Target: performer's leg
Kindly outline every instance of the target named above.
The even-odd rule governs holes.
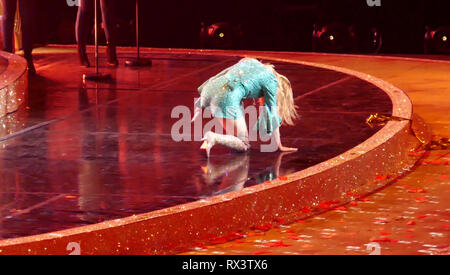
[[[75,32],[76,30],[76,38],[78,46],[78,51],[81,65],[88,67],[90,67],[90,63],[86,51],[86,46],[90,31],[90,27],[92,24],[94,12],[94,0],[80,0],[80,5],[78,9]]]
[[[24,56],[27,61],[29,72],[31,74],[36,74],[35,68],[33,62],[32,52],[33,48],[33,30],[35,6],[34,0],[19,0],[19,7],[21,22],[22,37],[22,41]]]
[[[221,134],[217,134],[210,131],[206,133],[204,139],[207,142],[202,145],[202,149],[205,149],[207,152],[208,157],[209,155],[209,151],[215,144],[219,144],[235,150],[239,152],[244,152],[250,149],[250,146],[248,140],[248,133],[247,128],[244,117],[234,120],[227,119],[221,120],[222,126],[226,131],[226,135]]]
[[[3,19],[2,30],[3,34],[4,46],[3,50],[9,52],[13,52],[13,37],[14,23],[16,11],[17,4],[17,0],[2,0],[3,14]]]
[[[116,52],[116,43],[117,45],[116,37],[116,33],[115,10],[115,0],[101,0],[102,17],[105,28],[105,33],[107,41],[107,49],[108,65],[113,66],[118,66],[118,62]]]

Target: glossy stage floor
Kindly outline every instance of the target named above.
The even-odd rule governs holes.
[[[118,69],[100,68],[112,75],[114,80],[107,83],[84,82],[81,74],[92,70],[79,67],[74,47],[49,47],[36,50],[36,62],[39,76],[30,78],[27,102],[16,111],[2,118],[0,158],[0,253],[64,253],[67,243],[74,242],[81,243],[81,251],[86,254],[105,253],[173,253],[192,248],[195,244],[228,234],[236,236],[248,229],[268,222],[256,214],[259,206],[247,211],[246,221],[227,228],[220,225],[228,222],[214,206],[237,200],[251,193],[263,200],[269,182],[302,180],[294,175],[340,156],[362,144],[387,127],[383,124],[367,124],[366,119],[372,114],[395,115],[395,96],[387,92],[383,85],[344,71],[283,60],[283,56],[259,58],[275,65],[276,70],[290,78],[301,117],[294,127],[282,127],[281,134],[285,145],[300,148],[296,154],[259,153],[258,144],[252,144],[252,150],[246,154],[237,154],[223,148],[214,147],[210,161],[200,149],[200,142],[175,142],[171,135],[172,126],[178,119],[170,116],[175,106],[186,106],[192,111],[197,87],[210,77],[236,62],[244,55],[259,56],[251,53],[148,50],[144,55],[153,60],[153,67],[133,69],[123,66],[123,61],[134,54],[128,49],[121,50],[119,56],[121,65]],[[339,183],[324,183],[328,177],[315,179],[320,187],[302,189],[301,202],[291,210],[271,211],[270,220],[292,220],[292,214],[327,210],[355,199],[353,191],[361,197],[387,184],[389,176],[380,177],[384,171],[374,167],[373,172],[359,171],[350,185],[346,179]],[[417,158],[406,159],[407,150],[419,146],[408,126],[399,130],[391,130],[390,134],[404,133],[399,142],[404,146],[405,152],[399,152],[405,167],[411,167]],[[139,228],[126,229],[124,235],[135,234],[153,245],[143,250],[144,242],[135,241],[117,246],[115,237],[121,234],[121,227],[142,223]],[[184,208],[194,211],[209,207],[216,216],[207,217],[203,214],[174,231],[170,231],[171,224],[178,226],[173,220],[192,216]],[[110,244],[86,244],[92,231],[108,240],[108,228],[117,227]],[[189,243],[189,236],[168,236],[179,231],[197,230],[201,225],[218,228],[206,230]],[[369,186],[356,179],[358,173],[368,175],[364,182],[376,179],[380,182]],[[387,139],[364,149],[367,154],[381,144],[388,143]],[[151,231],[166,231],[165,236],[141,233]],[[278,208],[268,199],[267,207]],[[226,194],[238,195],[230,199]],[[292,202],[287,199],[281,205]]]

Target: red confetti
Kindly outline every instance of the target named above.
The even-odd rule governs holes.
[[[383,236],[388,236],[392,234],[389,232],[381,232],[379,233]]]
[[[374,223],[377,224],[387,224],[388,222],[388,220],[384,219],[375,219]]]
[[[389,177],[386,175],[377,175],[376,178],[378,180],[385,180]]]
[[[288,247],[292,245],[288,244],[287,244],[282,241],[274,241],[267,243],[263,244],[263,246],[268,247]]]
[[[272,227],[272,225],[268,223],[267,224],[255,226],[255,229],[259,230],[264,231],[270,230]]]
[[[342,206],[338,207],[335,207],[334,210],[341,211],[345,211],[348,209],[346,207]]]
[[[208,248],[204,245],[202,244],[199,244],[195,245],[196,248],[201,249],[206,249]]]
[[[427,191],[423,189],[422,189],[414,188],[416,189],[410,189],[406,191],[409,193],[427,193]]]
[[[338,235],[335,233],[328,233],[323,235],[322,234],[321,239],[331,239],[335,237],[336,236]]]
[[[303,240],[305,239],[297,236],[291,235],[287,237],[290,239],[295,240]]]
[[[291,234],[295,233],[295,231],[291,229],[289,229],[284,232],[289,233],[293,233]]]
[[[223,237],[219,237],[210,241],[212,245],[223,244],[227,242],[227,239]]]
[[[425,197],[417,197],[415,200],[416,202],[421,203],[426,202],[428,199]]]
[[[318,205],[319,208],[327,210],[331,208],[331,203],[329,202],[325,202]]]
[[[359,198],[358,200],[362,202],[366,202],[371,200],[367,198],[366,198]]]
[[[288,177],[286,176],[279,176],[278,179],[284,181],[288,180]]]
[[[416,236],[412,234],[407,234],[403,236],[406,238],[413,238]]]
[[[275,221],[279,223],[283,223],[281,224],[285,223],[285,219],[281,218],[275,218]]]
[[[264,234],[265,233],[257,232],[249,232],[248,235],[250,237],[259,236],[263,236]]]
[[[389,238],[380,238],[378,239],[371,239],[371,242],[398,242],[397,240],[393,240]]]
[[[303,213],[310,213],[311,211],[309,207],[307,206],[305,207],[301,210]]]
[[[407,225],[414,226],[412,225],[416,225],[416,222],[414,221],[411,221],[407,222]]]
[[[450,224],[443,224],[445,225],[441,225],[441,227],[446,228],[450,228]]]
[[[426,215],[423,215],[415,217],[418,219],[422,219],[428,217]]]

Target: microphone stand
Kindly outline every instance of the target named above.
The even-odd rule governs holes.
[[[140,57],[140,51],[139,32],[140,28],[139,27],[139,0],[136,0],[136,39],[137,53],[137,57],[134,59],[130,59],[125,61],[125,65],[131,67],[140,67],[151,66],[153,62],[149,59],[145,59]]]

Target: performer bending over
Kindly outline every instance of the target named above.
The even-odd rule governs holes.
[[[215,144],[220,144],[240,152],[249,150],[248,132],[241,100],[248,98],[263,98],[264,104],[257,123],[257,128],[261,135],[274,137],[279,151],[297,151],[297,149],[285,147],[281,144],[279,128],[282,122],[288,125],[293,125],[295,120],[298,116],[294,103],[292,89],[289,80],[275,71],[272,65],[264,64],[252,58],[244,58],[236,64],[226,69],[208,80],[198,88],[201,97],[196,101],[193,122],[201,113],[201,109],[209,107],[213,116],[219,119],[222,126],[226,131],[226,135],[218,134],[210,131],[206,133],[203,139],[204,143],[201,148],[206,150],[208,157],[211,149]]]

